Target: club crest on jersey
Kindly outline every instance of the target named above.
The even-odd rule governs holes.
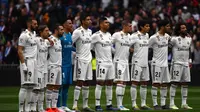
[[[101,39],[103,40],[103,36],[104,35],[100,34]]]
[[[54,42],[56,42],[56,39],[54,39]]]
[[[158,35],[156,36],[158,40],[159,42],[160,40],[160,39]]]
[[[81,30],[82,35],[84,36],[84,32],[85,31]]]
[[[188,46],[189,45],[189,41],[187,41]]]
[[[121,37],[123,38],[123,33],[121,33]]]
[[[181,38],[178,38],[179,44],[181,44]]]
[[[31,36],[30,32],[28,35]]]
[[[139,33],[138,35],[139,39],[141,39],[141,35]]]

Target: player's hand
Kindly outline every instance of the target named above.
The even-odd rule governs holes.
[[[51,46],[55,45],[54,44],[54,42],[50,39],[49,41]]]
[[[189,63],[189,68],[192,68],[192,63]]]
[[[130,48],[129,50],[131,53],[134,52],[134,48]]]
[[[28,69],[25,63],[22,63],[21,66],[24,73],[27,74]]]

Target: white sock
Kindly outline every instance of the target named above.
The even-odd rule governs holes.
[[[121,105],[122,107],[122,102],[123,92],[123,88],[124,88],[123,84],[117,84],[116,91],[116,96],[118,109]]]
[[[32,91],[33,89],[32,88],[28,88],[27,91],[26,99],[25,104],[25,111],[30,111],[30,107],[32,103]]]
[[[52,90],[47,89],[46,92],[46,108],[51,108],[52,96]]]
[[[32,97],[31,102],[32,100],[31,109],[32,111],[36,111],[37,104],[38,98],[38,90],[37,92],[33,91],[32,92]]]
[[[89,91],[89,86],[83,86],[82,88],[82,92],[83,104],[83,108],[84,108],[88,107],[88,103]]]
[[[130,95],[131,93],[132,103],[132,107],[136,106],[136,102],[137,94],[137,85],[132,84],[131,86]]]
[[[19,93],[19,111],[24,111],[24,109],[23,109],[25,104],[25,100],[27,93],[27,89],[21,87]]]
[[[75,86],[74,93],[74,99],[73,108],[77,107],[77,103],[79,99],[81,87],[77,86]]]
[[[161,106],[162,106],[166,105],[166,101],[167,93],[167,87],[161,87],[160,90],[161,102]]]
[[[107,103],[106,104],[107,106],[112,105],[112,86],[106,86],[106,92],[105,90],[106,94],[106,101]]]
[[[122,92],[122,96],[121,98],[122,102],[122,106],[123,104],[123,99],[125,92],[126,85],[123,85]]]
[[[43,109],[44,97],[44,91],[40,91],[39,93],[38,102],[38,111],[42,111],[44,108]]]
[[[141,85],[140,88],[140,92],[141,102],[141,106],[145,106],[146,105],[146,101],[147,89],[147,85]]]
[[[53,90],[52,95],[52,108],[56,108],[57,107],[57,103],[58,99],[59,90]]]
[[[153,106],[154,106],[158,105],[157,100],[157,90],[158,88],[154,86],[152,86],[151,93],[153,102]]]
[[[188,86],[186,85],[182,85],[181,87],[181,91],[182,101],[182,105],[183,105],[187,104],[186,99],[187,101],[188,88]]]
[[[96,105],[96,106],[100,106],[100,102],[101,96],[102,86],[97,84],[95,90],[95,97],[96,103],[95,101]]]
[[[172,84],[170,87],[170,105],[175,105],[174,100],[174,99],[176,92],[177,85]]]

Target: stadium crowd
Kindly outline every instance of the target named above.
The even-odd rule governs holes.
[[[80,24],[80,12],[87,12],[91,14],[92,22],[91,28],[92,32],[96,32],[99,28],[98,21],[99,17],[106,16],[111,24],[110,30],[111,34],[121,29],[121,20],[127,20],[132,23],[133,31],[134,32],[138,30],[137,26],[137,22],[142,19],[151,19],[151,28],[149,34],[150,36],[158,31],[157,21],[166,19],[170,21],[172,28],[174,28],[174,24],[179,22],[183,22],[187,23],[188,33],[192,38],[193,42],[193,48],[192,46],[194,64],[200,64],[200,14],[199,16],[200,8],[200,3],[196,0],[1,0],[0,5],[0,64],[18,64],[17,48],[18,38],[20,34],[26,27],[26,21],[29,17],[38,19],[39,24],[47,24],[51,31],[56,23],[62,23],[68,18],[72,18],[74,28],[77,28]]]

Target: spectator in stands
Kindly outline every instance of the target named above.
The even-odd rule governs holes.
[[[200,68],[200,41],[197,41],[196,44],[196,48],[194,50],[193,57],[193,61],[194,67],[196,67]]]
[[[12,64],[18,62],[16,61],[17,59],[15,54],[17,54],[17,49],[15,49],[12,45],[11,41],[7,41],[4,54],[4,59],[3,59],[6,64]]]
[[[4,46],[0,46],[0,64],[4,63],[3,62],[4,52]]]

